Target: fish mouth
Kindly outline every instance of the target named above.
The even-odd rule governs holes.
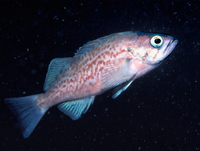
[[[167,57],[174,49],[178,43],[178,40],[174,38],[168,43],[168,44],[164,50],[163,53],[163,57],[152,64],[150,65],[152,66],[156,66],[160,65],[163,60],[167,58]]]
[[[166,47],[166,48],[163,53],[164,53],[165,57],[165,58],[171,53],[178,43],[178,40],[174,38],[173,38],[168,44]]]

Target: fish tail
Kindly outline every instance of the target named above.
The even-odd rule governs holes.
[[[17,118],[19,123],[20,128],[24,138],[27,138],[32,132],[40,120],[47,110],[47,109],[40,107],[37,103],[37,98],[42,94],[38,94],[29,96],[24,97],[12,98],[7,98],[4,100],[7,105]]]

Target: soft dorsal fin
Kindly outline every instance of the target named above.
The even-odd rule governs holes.
[[[71,62],[72,62],[72,58],[56,58],[52,60],[49,65],[45,80],[44,87],[43,86],[44,91],[48,91],[47,90],[59,76],[62,72],[64,69],[68,68]]]
[[[89,108],[92,103],[93,103],[95,96],[88,96],[90,97],[83,98],[81,99],[68,102],[65,102],[58,105],[58,109],[62,112],[70,117],[71,119],[76,120],[79,118],[80,118],[81,114],[85,114]]]

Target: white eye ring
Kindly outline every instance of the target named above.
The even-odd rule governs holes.
[[[162,46],[163,42],[163,38],[161,36],[157,35],[155,36],[154,36],[150,39],[150,43],[154,48],[158,48]]]

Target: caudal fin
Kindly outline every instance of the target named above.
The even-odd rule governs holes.
[[[14,98],[7,98],[4,100],[7,105],[17,118],[19,123],[20,128],[22,132],[24,138],[27,138],[32,132],[42,117],[46,111],[47,109],[42,108],[37,104],[35,100],[37,99],[40,94],[36,94],[38,95],[33,95],[24,97]]]

